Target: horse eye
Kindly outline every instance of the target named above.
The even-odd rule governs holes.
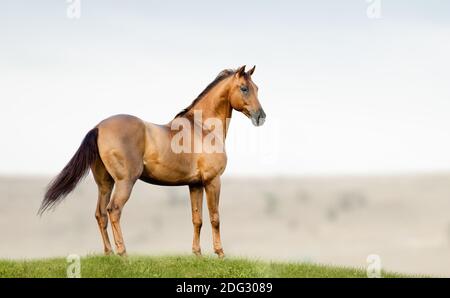
[[[241,86],[240,89],[243,93],[247,93],[248,91],[248,87],[246,86]]]

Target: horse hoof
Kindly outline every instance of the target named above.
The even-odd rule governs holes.
[[[216,252],[217,256],[218,254],[219,259],[223,259],[225,257],[224,253],[222,249],[218,250]]]
[[[104,254],[105,256],[109,256],[114,255],[114,252],[111,250],[107,251],[105,251]]]
[[[126,251],[122,251],[124,252],[118,252],[117,254],[122,257],[127,257],[127,255]]]
[[[193,254],[198,257],[202,257],[201,250],[196,250],[194,251],[193,249]]]

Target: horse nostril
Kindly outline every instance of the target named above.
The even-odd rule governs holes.
[[[266,114],[265,113],[261,108],[258,113],[257,120],[258,126],[262,125],[265,121]]]
[[[261,126],[265,121],[266,114],[265,113],[262,109],[258,109],[257,111],[251,113],[251,117],[252,123],[256,126]]]
[[[259,115],[260,118],[266,118],[266,115],[263,109],[261,109]]]

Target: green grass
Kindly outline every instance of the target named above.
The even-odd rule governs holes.
[[[81,277],[88,277],[207,277],[222,278],[229,277],[233,278],[260,277],[286,277],[290,278],[305,277],[315,278],[320,277],[330,277],[339,278],[348,277],[352,278],[367,277],[364,268],[359,269],[320,265],[305,263],[289,263],[257,261],[235,258],[220,260],[215,257],[205,257],[199,258],[192,256],[130,256],[126,258],[115,256],[89,256],[81,258]],[[66,277],[66,269],[68,264],[65,258],[54,258],[50,259],[30,260],[0,260],[0,277],[48,277],[57,278]],[[408,277],[400,274],[383,272],[383,277]]]

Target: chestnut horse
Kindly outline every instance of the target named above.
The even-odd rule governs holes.
[[[76,153],[57,177],[50,183],[40,208],[39,214],[54,206],[75,188],[78,182],[91,170],[98,188],[98,201],[95,214],[103,241],[105,255],[113,253],[107,230],[108,216],[111,223],[117,254],[125,256],[126,252],[120,224],[121,212],[130,195],[135,182],[139,179],[148,183],[168,186],[189,185],[194,231],[192,250],[195,255],[201,255],[200,242],[200,232],[202,224],[202,213],[203,191],[206,192],[207,204],[212,227],[214,251],[220,257],[224,257],[219,228],[219,200],[221,184],[220,177],[226,166],[227,158],[224,150],[214,150],[210,153],[203,150],[178,150],[179,141],[186,141],[182,149],[187,149],[207,135],[212,136],[217,144],[224,143],[228,126],[228,121],[231,117],[233,109],[241,112],[251,119],[255,127],[263,124],[266,116],[258,100],[258,88],[251,78],[255,67],[246,72],[244,65],[236,70],[223,70],[188,107],[176,115],[172,121],[165,125],[156,125],[129,115],[118,115],[105,119],[88,132]],[[184,139],[174,141],[174,137],[180,138],[180,126],[188,130],[183,132]],[[216,121],[214,125],[206,125],[210,118]],[[195,117],[197,112],[201,113],[202,118]]]

